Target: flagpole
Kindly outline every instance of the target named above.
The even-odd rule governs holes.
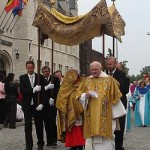
[[[14,16],[7,29],[7,31],[8,31],[10,27],[14,20],[14,18],[17,16]]]
[[[11,30],[10,31],[11,33],[14,28],[16,24],[19,19],[19,17],[18,17]]]
[[[0,18],[1,18],[5,10],[4,8],[0,16]]]
[[[4,30],[7,24],[10,19],[10,18],[13,13],[11,13],[6,23],[3,28],[3,30]]]
[[[0,26],[1,27],[8,13],[6,13],[5,17],[4,17]]]

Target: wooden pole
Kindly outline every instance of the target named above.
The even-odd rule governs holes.
[[[116,58],[118,62],[118,40],[116,38]]]
[[[41,44],[40,35],[40,28],[38,28],[38,55],[37,66],[38,64],[37,69],[38,79],[37,84],[40,85],[40,68],[41,64],[40,61],[40,42]],[[38,106],[40,102],[40,92],[38,92],[37,103]]]
[[[115,38],[113,36],[113,57],[115,57]]]
[[[51,72],[52,76],[54,72],[53,63],[53,61],[54,57],[53,59],[54,53],[54,42],[52,40],[52,52],[51,65]]]
[[[102,52],[103,50],[102,59],[102,66],[104,71],[105,67],[105,38],[104,29],[104,25],[102,28],[102,35],[103,33],[102,38]]]

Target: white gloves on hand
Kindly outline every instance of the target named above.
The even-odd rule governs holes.
[[[36,109],[37,111],[41,111],[43,107],[43,104],[39,104],[39,105]]]
[[[83,93],[80,98],[80,102],[82,105],[85,110],[87,108],[89,99],[86,98],[86,93]]]
[[[41,86],[40,85],[36,85],[33,89],[33,93],[41,91]]]
[[[94,91],[89,91],[90,96],[94,98],[98,98],[98,94]]]
[[[54,106],[54,99],[52,98],[50,98],[49,101],[50,106]]]
[[[46,87],[45,85],[45,90],[52,89],[54,89],[54,84],[49,83]]]

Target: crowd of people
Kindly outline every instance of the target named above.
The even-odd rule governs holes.
[[[128,111],[127,118],[127,130],[131,130],[131,110],[135,111],[134,112],[134,126],[137,127],[148,127],[150,124],[150,115],[149,117],[150,111],[150,78],[147,80],[134,81],[132,84],[131,82],[128,95],[128,106],[127,113]]]
[[[142,81],[137,85],[135,81],[129,88],[129,79],[122,70],[121,64],[118,63],[114,57],[109,57],[107,60],[107,70],[103,73],[101,64],[99,62],[95,61],[90,64],[90,68],[91,76],[80,75],[78,70],[72,68],[67,71],[63,78],[62,73],[59,69],[52,76],[48,65],[41,68],[42,75],[35,74],[35,65],[33,61],[27,61],[25,65],[27,72],[26,74],[20,76],[19,83],[14,82],[14,73],[9,73],[5,80],[1,74],[0,77],[0,124],[3,124],[11,129],[16,129],[16,119],[17,109],[22,110],[25,126],[25,141],[26,145],[25,150],[32,150],[33,146],[32,127],[33,120],[34,122],[36,130],[38,150],[43,150],[44,145],[48,146],[52,148],[57,147],[57,141],[65,142],[65,147],[69,147],[70,150],[116,150],[124,150],[123,144],[125,128],[130,129],[131,127],[131,104],[135,114],[134,117],[134,126],[149,126],[150,120],[149,115],[150,107],[149,103],[150,99],[150,79],[147,85]],[[45,128],[46,141],[44,141],[44,130]],[[127,112],[127,118],[126,115],[126,110]]]

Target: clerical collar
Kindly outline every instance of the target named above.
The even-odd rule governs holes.
[[[100,75],[97,77],[108,77],[108,76],[105,72],[101,71]],[[90,76],[88,77],[93,78],[93,75],[90,75],[92,76]]]

